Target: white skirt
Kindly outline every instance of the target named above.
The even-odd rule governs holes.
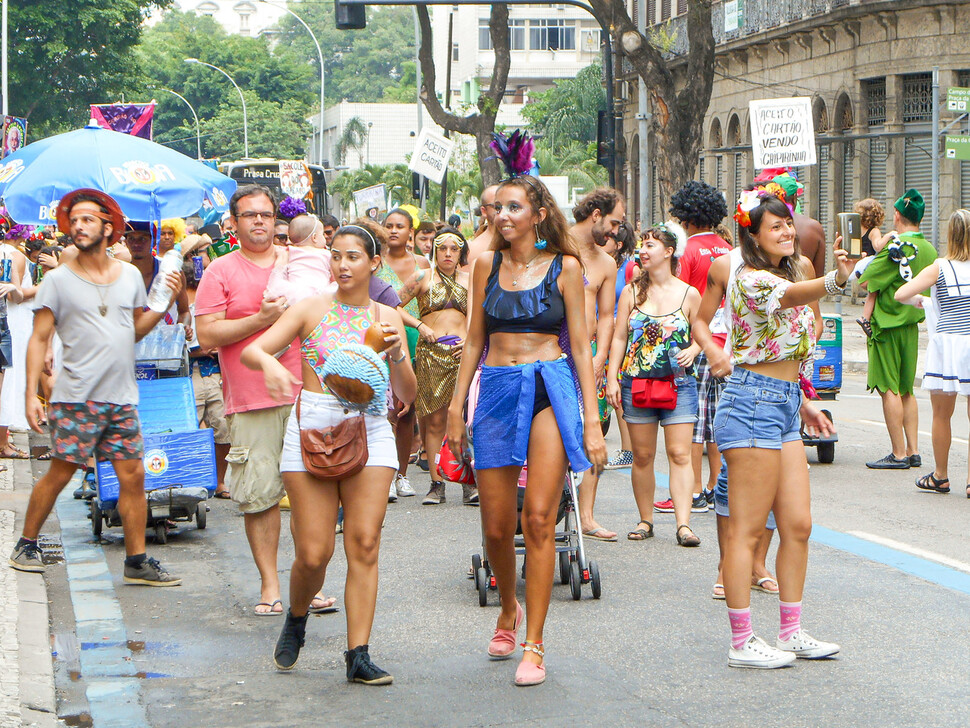
[[[357,416],[357,412],[345,408],[331,395],[303,390],[301,394],[301,412],[303,429],[311,429],[331,427],[348,418]],[[394,435],[390,424],[385,416],[365,414],[368,454],[367,467],[386,467],[398,470],[398,460]],[[280,472],[306,472],[302,456],[299,433],[300,425],[297,420],[295,403],[288,421],[284,439],[280,463]]]
[[[942,333],[937,333],[929,338],[926,357],[926,369],[922,382],[922,389],[933,391],[970,395],[970,335],[962,335]]]

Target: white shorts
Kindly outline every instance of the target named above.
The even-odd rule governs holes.
[[[301,407],[302,423],[308,429],[332,427],[351,417],[357,416],[356,412],[343,407],[332,395],[312,392],[303,390],[301,394],[302,403]],[[398,470],[398,459],[393,431],[385,416],[365,415],[367,437],[368,459],[366,466],[371,467],[386,467]],[[280,472],[306,472],[302,456],[295,404],[287,424],[280,463]]]

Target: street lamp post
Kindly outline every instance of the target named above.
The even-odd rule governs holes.
[[[307,31],[310,35],[316,47],[320,68],[320,99],[318,157],[318,161],[321,166],[324,165],[324,112],[325,90],[325,78],[324,61],[321,47],[315,35],[309,26],[302,18],[289,8],[268,0],[257,0],[260,2],[271,5],[280,9],[284,10],[295,18]]]
[[[202,160],[201,150],[200,131],[199,120],[194,108],[187,100],[184,96],[170,89],[164,88],[159,89],[165,91],[182,100],[189,108],[192,113],[195,122],[197,141],[197,159]]]
[[[244,157],[249,159],[248,134],[248,121],[246,104],[244,96],[241,89],[231,76],[224,70],[214,65],[199,60],[195,58],[188,58],[184,61],[189,64],[196,64],[205,66],[213,69],[219,72],[226,77],[235,88],[239,94],[241,101],[243,114],[244,132]]]

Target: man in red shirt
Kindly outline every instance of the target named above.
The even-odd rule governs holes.
[[[685,228],[689,236],[684,254],[680,258],[679,278],[697,289],[702,297],[707,286],[709,269],[716,258],[730,252],[731,246],[712,230],[729,214],[722,193],[712,186],[700,181],[688,181],[671,199],[670,212]],[[713,489],[720,466],[720,457],[714,442],[712,427],[716,405],[724,385],[724,381],[711,376],[706,356],[702,352],[695,360],[695,374],[698,380],[699,412],[693,435],[692,459],[695,481],[693,512],[705,512],[713,498]],[[707,447],[710,473],[707,488],[702,492],[702,463],[705,443]],[[712,324],[712,336],[723,346],[726,340],[726,333]]]

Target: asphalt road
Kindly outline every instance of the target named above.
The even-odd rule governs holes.
[[[819,465],[810,451],[815,537],[811,553],[803,625],[812,635],[842,644],[840,658],[777,671],[746,671],[727,668],[728,622],[723,603],[709,598],[716,573],[717,551],[714,514],[695,514],[692,525],[704,543],[696,550],[675,545],[672,515],[656,514],[656,539],[638,544],[622,537],[637,521],[627,470],[608,472],[601,481],[596,512],[599,522],[622,533],[620,543],[587,543],[602,572],[603,598],[571,601],[568,586],[556,585],[545,633],[548,680],[540,688],[518,689],[511,684],[517,660],[492,663],[483,654],[495,623],[497,595],[482,609],[466,570],[481,541],[477,509],[461,506],[459,486],[449,486],[447,505],[426,508],[419,503],[429,478],[412,466],[412,478],[420,495],[389,506],[383,537],[379,602],[371,643],[371,656],[396,677],[390,688],[349,685],[344,678],[344,613],[312,616],[298,669],[287,675],[273,670],[272,651],[282,620],[251,615],[259,591],[240,516],[229,501],[212,501],[205,532],[186,525],[164,545],[148,549],[185,580],[177,589],[126,588],[121,581],[123,551],[120,529],[106,529],[103,548],[91,548],[82,504],[67,497],[57,507],[68,557],[108,561],[93,615],[87,598],[97,567],[78,562],[68,580],[65,564],[53,564],[47,575],[55,640],[58,713],[69,725],[234,726],[474,726],[590,724],[680,726],[965,726],[970,724],[966,656],[970,651],[970,503],[959,486],[948,497],[918,492],[912,484],[917,472],[867,471],[863,463],[889,451],[877,396],[866,394],[862,376],[849,375],[838,401],[830,404],[841,436],[833,465]],[[756,631],[771,639],[778,622],[776,598],[755,592],[752,597]],[[956,417],[950,475],[958,486],[967,467],[967,418]],[[341,597],[346,567],[339,540],[325,591]],[[919,393],[923,458],[931,466],[929,400]],[[285,595],[293,544],[285,533],[280,556]],[[59,520],[52,518],[44,532],[57,538]],[[611,450],[619,444],[615,429],[607,440]]]

